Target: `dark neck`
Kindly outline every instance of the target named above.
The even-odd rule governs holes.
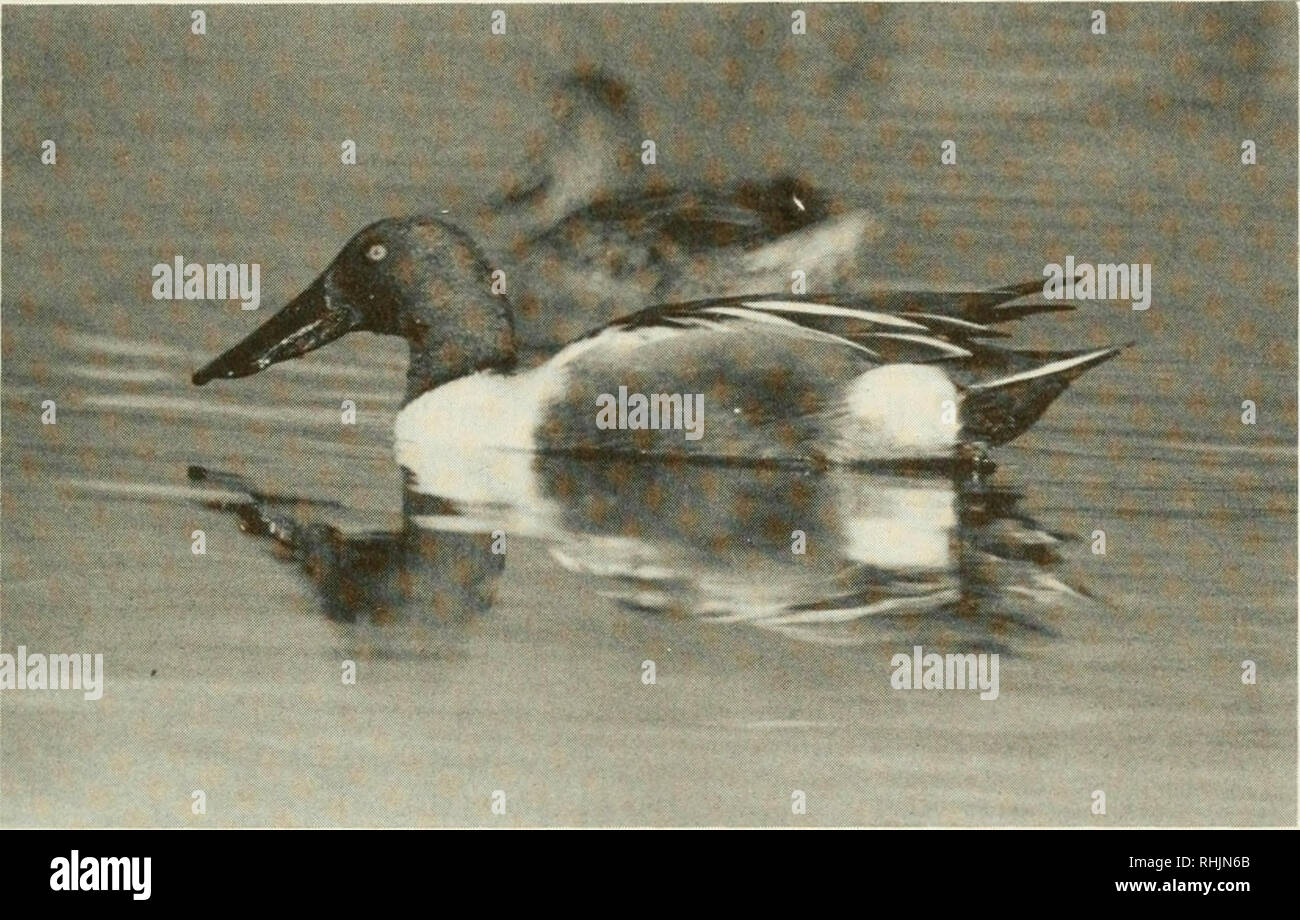
[[[436,354],[423,343],[412,340],[409,344],[409,357],[405,403],[409,403],[420,396],[452,381],[483,370],[490,370],[508,373],[516,368],[516,353],[512,342],[507,351],[500,351],[476,357],[467,356],[464,360],[449,364],[443,356]]]

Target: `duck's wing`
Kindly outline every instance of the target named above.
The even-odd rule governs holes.
[[[822,193],[808,183],[794,177],[782,176],[767,181],[745,181],[721,190],[696,188],[649,192],[601,202],[571,216],[570,220],[615,226],[660,245],[669,244],[690,253],[729,247],[754,248],[825,220],[831,214]]]
[[[988,289],[951,291],[880,290],[813,296],[788,295],[783,293],[717,298],[654,306],[614,321],[609,324],[634,328],[657,325],[673,325],[699,318],[763,314],[858,341],[863,337],[906,342],[919,335],[962,347],[977,346],[980,340],[1010,338],[1001,325],[1037,314],[1074,311],[1074,305],[1061,301],[1021,302],[1029,295],[1042,290],[1043,281],[1035,280]],[[949,353],[947,349],[935,344],[937,351]]]
[[[889,293],[842,298],[739,297],[657,307],[636,313],[601,330],[641,331],[650,334],[662,329],[730,331],[759,330],[800,346],[815,342],[874,364],[943,364],[950,378],[966,391],[968,436],[999,445],[1021,434],[1083,372],[1118,355],[1126,346],[1073,351],[1017,351],[988,344],[982,340],[1006,335],[996,325],[1040,312],[1055,312],[1064,306],[1058,303],[1008,305],[1010,301],[1039,289],[1039,281],[985,291],[940,293]]]
[[[870,302],[859,298],[796,298],[780,295],[726,298],[650,308],[621,319],[592,334],[596,336],[606,329],[645,330],[656,328],[696,328],[721,330],[750,327],[770,332],[782,330],[799,338],[813,338],[865,354],[873,363],[958,361],[973,359],[984,348],[977,339],[1000,335],[994,327],[969,320],[939,315],[932,320],[874,308]]]
[[[547,381],[546,391],[563,395],[546,399],[545,421],[533,429],[545,433],[544,450],[591,452],[665,450],[715,458],[772,461],[806,458],[851,462],[947,457],[957,436],[967,442],[1003,444],[1026,430],[1081,372],[1118,354],[1118,349],[1051,353],[1010,351],[980,341],[991,327],[973,320],[939,324],[866,308],[850,299],[805,299],[741,297],[653,308],[612,323],[559,351],[537,373]],[[707,444],[686,440],[640,444],[622,431],[592,430],[592,406],[610,405],[611,393],[700,394],[701,429],[712,432]],[[947,402],[960,408],[960,433],[914,420],[941,417]]]

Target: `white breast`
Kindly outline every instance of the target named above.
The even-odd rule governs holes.
[[[507,376],[486,371],[450,382],[412,401],[397,416],[394,435],[395,456],[399,464],[414,473],[416,491],[467,504],[532,504],[538,497],[532,471],[534,440],[544,406],[552,394],[561,391],[561,374],[547,365],[525,373]]]
[[[514,505],[535,508],[549,505],[538,492],[532,470],[536,434],[547,406],[564,397],[570,368],[591,350],[616,357],[653,343],[683,335],[686,330],[654,327],[631,330],[613,327],[595,336],[572,343],[540,367],[521,373],[507,375],[485,371],[449,382],[413,400],[397,415],[394,437],[397,463],[415,474],[417,491],[468,504]]]

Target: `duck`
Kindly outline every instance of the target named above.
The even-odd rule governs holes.
[[[463,218],[449,213],[449,218],[472,232],[512,299],[521,354],[543,356],[580,334],[634,310],[661,303],[777,290],[792,284],[792,272],[803,272],[803,284],[828,289],[869,272],[886,224],[873,209],[834,198],[804,178],[787,174],[714,186],[674,186],[660,179],[659,167],[641,163],[642,140],[648,138],[633,91],[623,80],[603,69],[584,66],[552,84],[548,125],[538,155],[524,173]]]
[[[466,232],[437,216],[383,219],[359,231],[312,284],[250,335],[194,373],[193,384],[247,376],[309,353],[352,331],[403,337],[409,345],[406,398],[394,426],[395,455],[417,492],[491,501],[505,483],[530,476],[532,457],[548,453],[739,464],[850,465],[946,461],[967,449],[1003,445],[1024,433],[1081,373],[1118,355],[1128,345],[1073,351],[1018,351],[999,346],[1003,324],[1032,314],[1073,309],[1063,302],[1013,303],[1041,288],[1040,281],[970,292],[887,292],[818,297],[743,295],[644,308],[591,330],[559,348],[539,365],[522,364],[510,299],[492,290],[492,266]],[[660,427],[600,424],[600,406],[629,393],[668,399]],[[699,438],[675,424],[674,395],[698,408]]]

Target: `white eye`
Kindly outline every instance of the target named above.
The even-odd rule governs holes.
[[[382,260],[386,257],[387,253],[386,247],[381,244],[376,243],[367,250],[367,257],[371,260],[377,262]]]

